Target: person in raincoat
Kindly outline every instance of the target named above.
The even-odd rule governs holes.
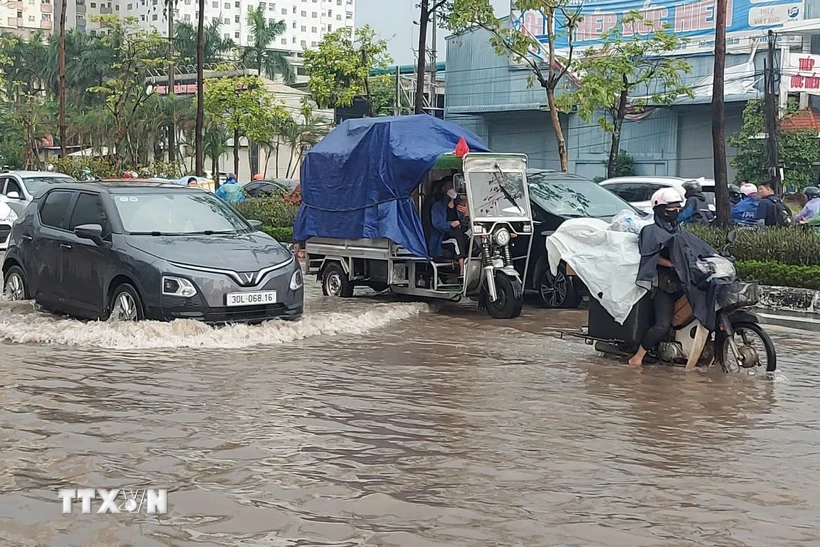
[[[759,204],[757,197],[757,187],[753,184],[745,183],[740,187],[741,193],[745,196],[742,200],[733,206],[731,210],[731,218],[734,223],[743,226],[755,226],[757,223],[756,217]]]
[[[816,187],[806,187],[803,192],[807,200],[807,202],[803,209],[793,217],[793,224],[804,223],[820,214],[820,190]]]
[[[232,205],[243,202],[245,198],[243,189],[240,187],[234,174],[229,174],[224,184],[222,184],[216,192],[216,195],[224,201]]]
[[[431,231],[428,241],[429,251],[434,258],[443,256],[443,246],[448,245],[454,252],[459,261],[460,272],[463,276],[464,262],[467,255],[469,242],[465,232],[465,227],[469,226],[467,218],[465,205],[460,202],[458,195],[454,188],[452,177],[441,180],[433,197],[434,201],[430,210],[431,224]]]
[[[679,216],[678,221],[683,224],[693,224],[710,225],[714,218],[714,215],[709,208],[708,203],[703,193],[701,185],[697,180],[688,180],[683,185],[686,202]]]

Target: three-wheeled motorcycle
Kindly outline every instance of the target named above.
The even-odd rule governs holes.
[[[523,304],[523,280],[514,266],[509,244],[513,238],[531,248],[533,228],[526,176],[527,157],[517,154],[469,153],[461,157],[447,153],[439,159],[413,194],[416,215],[428,208],[433,195],[434,175],[453,175],[455,189],[466,202],[469,213],[469,251],[465,261],[463,276],[459,276],[459,263],[454,257],[422,257],[412,253],[389,238],[365,239],[339,239],[323,237],[312,237],[306,241],[307,273],[317,275],[326,296],[352,297],[355,286],[368,286],[377,291],[388,289],[397,294],[454,301],[468,298],[478,301],[494,318],[513,318],[520,315]],[[516,258],[523,261],[526,272],[529,252]]]

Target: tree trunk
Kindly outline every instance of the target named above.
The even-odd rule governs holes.
[[[198,5],[199,9],[197,27],[197,50],[196,54],[197,60],[197,90],[196,113],[195,144],[195,172],[198,177],[204,175],[204,154],[203,143],[204,121],[204,49],[205,42],[204,37],[204,22],[205,0],[198,0]]]
[[[248,138],[248,158],[249,172],[252,180],[256,174],[256,170],[254,169],[253,160],[253,156],[252,151],[254,146],[257,146],[253,143]]]
[[[560,120],[560,115],[555,100],[555,90],[548,86],[546,89],[548,104],[550,111],[550,116],[557,142],[560,161],[561,171],[566,173],[568,170],[568,164],[566,144]]]
[[[616,167],[617,159],[620,149],[621,132],[624,119],[625,120],[628,95],[628,83],[624,76],[624,86],[621,92],[615,118],[613,121],[613,129],[611,145],[607,168],[607,178],[612,178],[616,176]]]
[[[238,128],[234,130],[233,137],[233,174],[238,177],[238,175],[240,160],[239,150],[240,144],[240,133]]]
[[[174,92],[174,68],[173,57],[174,53],[173,34],[174,30],[173,21],[175,0],[167,0],[168,36],[168,41],[169,45],[168,50],[168,99]],[[175,162],[176,154],[176,129],[174,121],[173,109],[167,130],[168,152],[168,160],[171,165]],[[175,104],[171,101],[171,108]]]
[[[59,127],[60,149],[61,157],[66,157],[67,153],[66,118],[66,45],[65,41],[66,37],[66,22],[67,0],[61,0],[59,47]]]
[[[275,167],[276,173],[275,178],[278,178],[280,175],[280,162],[279,158],[280,148],[280,144],[277,139],[277,141],[274,148],[275,150]]]
[[[712,129],[714,172],[715,179],[717,220],[718,225],[722,227],[729,227],[731,223],[731,205],[729,193],[725,143],[724,79],[726,46],[726,22],[727,0],[717,0],[716,9],[716,23],[714,73],[712,101]]]
[[[425,81],[426,59],[426,46],[427,30],[429,19],[429,0],[421,0],[419,24],[419,35],[418,50],[417,75],[415,101],[415,114],[424,114],[424,97]]]
[[[218,190],[219,182],[219,155],[215,153],[212,159],[212,177],[214,180],[214,191]]]

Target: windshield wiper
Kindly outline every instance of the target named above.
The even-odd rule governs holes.
[[[503,185],[508,181],[506,176],[498,164],[495,165],[497,171],[500,176],[500,180],[497,179],[498,185],[499,190],[503,193],[505,197],[512,205],[516,207],[520,210],[522,210],[512,196]]]
[[[227,234],[232,234],[237,232],[234,230],[203,230],[205,231],[190,232],[186,232],[186,235],[206,235]]]
[[[146,231],[142,232],[129,232],[131,236],[132,235],[146,235],[157,236],[170,235],[172,234],[163,233],[159,231]]]

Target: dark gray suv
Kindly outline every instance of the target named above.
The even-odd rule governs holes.
[[[294,319],[302,315],[304,298],[301,267],[292,254],[273,238],[259,231],[259,222],[245,220],[235,210],[207,191],[174,185],[125,183],[75,183],[54,185],[36,198],[14,226],[3,265],[4,293],[8,299],[33,299],[46,309],[90,319],[138,320],[142,319],[169,320],[187,318],[213,323],[255,323],[274,318]]]

